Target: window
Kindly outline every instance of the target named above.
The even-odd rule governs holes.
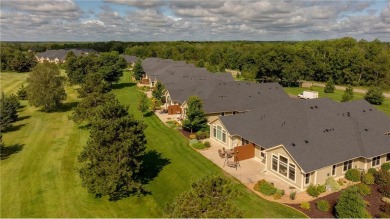
[[[378,166],[380,163],[380,156],[376,156],[378,157],[374,157],[372,160],[372,167]]]
[[[272,170],[277,171],[278,161],[278,157],[276,155],[272,155]]]
[[[293,164],[289,164],[289,179],[293,180],[294,182],[295,180],[295,165]]]
[[[336,165],[333,165],[332,168],[332,176],[336,175]]]
[[[244,145],[249,144],[249,141],[243,138],[242,139],[242,144]]]
[[[213,127],[213,137],[216,138],[216,134],[217,132],[215,124]]]
[[[390,161],[390,153],[388,153],[386,157],[386,161]]]
[[[288,159],[282,156],[279,156],[279,173],[285,176],[287,176],[287,165]]]
[[[352,168],[352,160],[351,160],[344,162],[343,169],[344,172]]]
[[[227,131],[223,130],[222,135],[222,140],[225,144],[226,142],[226,132]]]
[[[219,126],[217,126],[217,134],[216,138],[220,140],[221,140],[222,136],[222,128]]]
[[[310,176],[311,174],[310,173],[306,173],[305,176],[305,185],[309,184],[310,182]]]

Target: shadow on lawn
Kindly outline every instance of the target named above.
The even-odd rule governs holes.
[[[26,125],[27,124],[21,124],[17,125],[13,125],[10,127],[4,130],[3,133],[11,132],[20,130],[22,127]]]
[[[24,145],[25,144],[14,144],[14,145],[2,147],[1,150],[0,154],[1,156],[1,160],[4,160],[8,158],[13,154],[17,153],[23,149]]]
[[[142,164],[138,175],[137,178],[143,185],[147,184],[151,181],[158,176],[158,174],[162,171],[165,166],[171,163],[169,159],[162,157],[162,153],[158,152],[155,150],[149,150],[143,157],[143,162]]]
[[[112,89],[121,89],[123,88],[136,86],[136,83],[121,83],[117,84],[113,84],[111,85]]]
[[[71,110],[78,105],[78,102],[65,102],[67,103],[63,103],[58,109],[56,109],[49,111],[45,111],[44,109],[40,109],[39,111],[49,113],[66,112],[70,111]]]

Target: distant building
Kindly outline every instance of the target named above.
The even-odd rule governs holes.
[[[56,64],[65,62],[65,60],[67,53],[71,51],[77,56],[88,55],[89,53],[93,53],[97,51],[90,49],[72,49],[68,50],[64,49],[60,49],[58,50],[48,50],[44,52],[36,54],[36,57],[39,63],[41,63],[45,61],[47,61],[51,63],[56,63]]]
[[[139,59],[135,56],[125,55],[119,55],[121,56],[125,59],[128,64],[128,65],[133,66],[134,66],[135,62],[139,61],[137,60]]]

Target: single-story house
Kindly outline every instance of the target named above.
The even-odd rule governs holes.
[[[348,169],[355,168],[366,171],[370,168],[378,168],[382,164],[390,161],[390,118],[382,112],[378,111],[374,107],[364,100],[343,103],[339,103],[325,98],[310,100],[298,100],[292,99],[257,108],[245,113],[226,117],[220,116],[209,122],[210,128],[210,137],[212,143],[228,149],[243,148],[251,155],[244,155],[248,158],[260,159],[264,163],[265,169],[255,166],[251,167],[269,172],[289,185],[301,190],[305,189],[311,184],[324,184],[327,178],[331,176],[335,178],[343,177]]]
[[[138,60],[139,59],[135,56],[125,55],[121,54],[123,55],[119,55],[122,57],[126,60],[127,64],[131,66],[134,66],[135,64]]]
[[[39,63],[46,61],[53,63],[57,63],[56,64],[65,62],[65,59],[68,52],[72,51],[76,56],[87,55],[90,53],[96,52],[94,50],[90,49],[72,49],[68,50],[64,49],[60,49],[58,50],[48,50],[44,52],[36,54],[36,57]]]

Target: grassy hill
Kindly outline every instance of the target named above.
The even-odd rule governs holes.
[[[4,141],[7,146],[2,153],[0,164],[1,187],[1,217],[163,217],[163,209],[166,203],[172,201],[174,197],[189,188],[191,180],[200,178],[211,172],[225,173],[211,162],[187,146],[188,141],[176,131],[163,125],[157,117],[153,115],[143,118],[147,125],[146,134],[148,142],[147,168],[148,183],[146,187],[150,194],[143,196],[126,198],[112,203],[105,197],[98,199],[88,193],[82,186],[77,170],[79,166],[77,157],[88,138],[89,130],[80,128],[68,119],[73,106],[78,103],[77,92],[71,87],[66,88],[68,96],[63,108],[57,112],[45,113],[34,107],[28,106],[27,101],[22,101],[23,106],[20,110],[20,120],[16,122],[11,130],[4,134]],[[288,207],[262,199],[247,189],[242,184],[236,183],[242,194],[236,201],[239,206],[245,210],[245,217],[306,217],[299,212]],[[141,119],[140,113],[136,110],[139,94],[137,87],[130,80],[130,74],[126,73],[120,84],[114,85],[114,92],[122,103],[130,105],[130,110],[137,118]],[[6,94],[15,93],[20,85],[26,82],[27,73],[0,73],[1,88]]]

